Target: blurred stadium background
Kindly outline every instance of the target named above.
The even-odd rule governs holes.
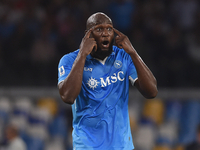
[[[84,34],[86,20],[92,13],[100,11],[109,15],[113,21],[114,27],[128,36],[135,48],[157,78],[159,93],[157,98],[149,100],[144,99],[132,86],[130,89],[130,105],[129,109],[130,113],[131,126],[133,134],[133,140],[137,150],[184,150],[185,146],[195,140],[196,136],[196,129],[200,121],[200,94],[199,90],[200,64],[200,2],[196,0],[89,0],[0,0],[0,143],[0,148],[5,139],[4,132],[5,127],[10,123],[15,124],[20,130],[20,135],[24,140],[28,146],[28,150],[71,150],[71,121],[72,117],[70,106],[63,103],[59,96],[57,88],[57,66],[60,58],[64,55],[79,48],[79,45]]]

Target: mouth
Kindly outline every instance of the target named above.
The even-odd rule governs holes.
[[[106,40],[102,42],[102,47],[104,48],[108,48],[109,46],[109,41]]]

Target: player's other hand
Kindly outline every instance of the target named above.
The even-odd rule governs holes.
[[[114,27],[114,31],[117,35],[115,39],[116,46],[120,48],[122,48],[129,54],[134,53],[132,52],[136,52],[130,41],[128,37],[116,29]]]
[[[91,29],[87,31],[83,39],[82,40],[81,44],[80,45],[80,51],[83,55],[87,56],[88,55],[92,52],[93,48],[96,52],[97,48],[97,44],[94,38],[90,38],[90,35],[93,29],[92,27]]]

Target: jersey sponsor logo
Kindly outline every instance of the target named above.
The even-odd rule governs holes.
[[[112,83],[116,83],[118,81],[122,81],[120,82],[124,81],[125,77],[124,79],[124,75],[123,71],[119,71],[118,73],[114,73],[112,76],[108,76],[105,78],[100,78],[100,82],[97,81],[96,79],[91,77],[91,79],[90,77],[87,83],[90,88],[94,90],[94,88],[97,88],[98,84],[99,83],[101,83],[101,87],[105,87],[112,84]]]
[[[118,69],[122,67],[122,62],[119,60],[115,60],[114,65],[114,67]]]
[[[59,69],[59,72],[60,76],[64,75],[65,73],[64,65],[63,67],[62,65]]]
[[[84,67],[84,71],[88,71],[92,72],[93,68]]]
[[[114,83],[118,81],[119,79],[119,81],[123,81],[125,78],[123,76],[124,72],[123,74],[123,71],[119,71],[118,73],[115,73],[111,76],[106,77],[105,81],[103,78],[100,78],[101,82],[101,87],[105,87],[111,84],[112,83]]]
[[[97,87],[99,82],[96,80],[94,79],[96,78],[91,78],[93,77],[89,78],[88,83],[87,81],[88,86],[94,90],[94,88],[96,88]]]

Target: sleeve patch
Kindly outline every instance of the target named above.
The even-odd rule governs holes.
[[[65,71],[64,66],[61,66],[59,69],[59,75],[61,76],[65,74]]]

